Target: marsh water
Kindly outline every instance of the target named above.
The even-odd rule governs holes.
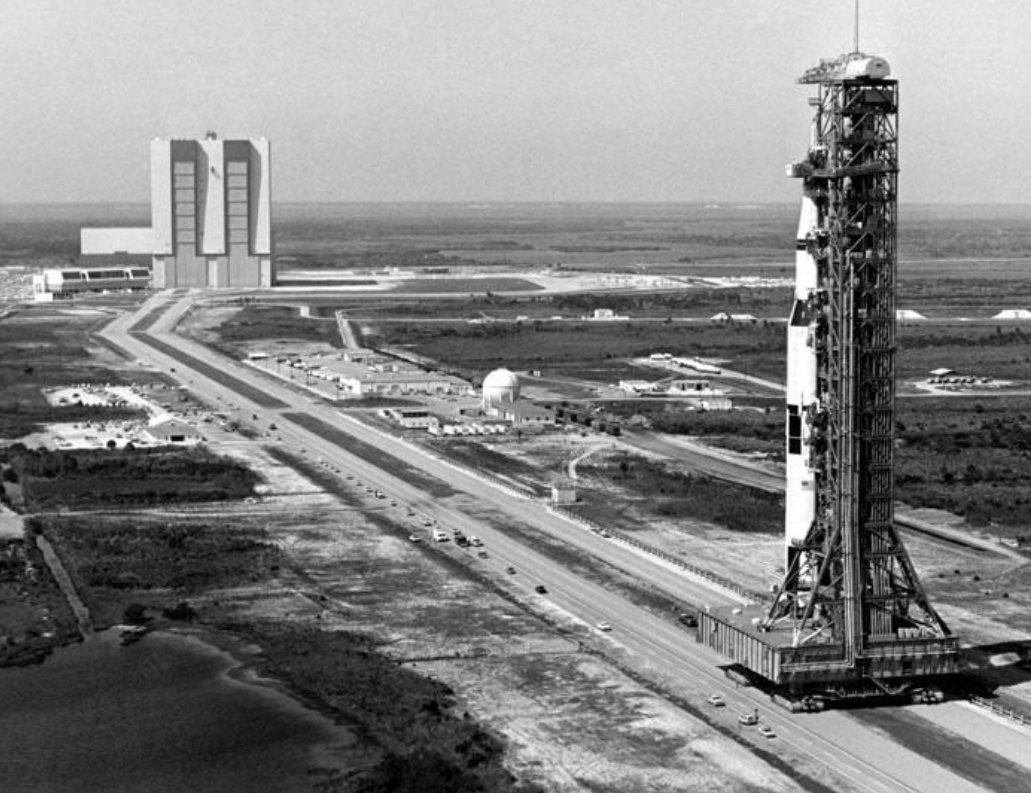
[[[23,793],[92,793],[189,791],[193,793],[232,791],[311,791],[325,776],[316,770],[331,767],[332,750],[353,744],[355,736],[325,717],[306,708],[274,688],[230,673],[239,666],[231,655],[190,636],[155,633],[134,644],[122,647],[111,630],[79,645],[58,650],[43,665],[0,670],[0,748],[1,790]]]

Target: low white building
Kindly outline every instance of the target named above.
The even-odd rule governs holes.
[[[146,432],[158,443],[173,444],[194,444],[204,440],[202,436],[194,427],[175,419],[167,419],[146,428]]]
[[[110,266],[99,268],[81,268],[47,269],[32,276],[34,298],[38,303],[81,293],[148,289],[151,284],[151,272],[149,268],[128,266]]]
[[[630,319],[630,315],[617,315],[612,309],[604,308],[598,308],[593,311],[593,315],[587,319],[594,321],[626,321]]]
[[[655,384],[649,381],[641,380],[622,380],[618,382],[618,387],[625,392],[630,394],[653,393],[657,391]]]
[[[385,411],[387,415],[394,419],[403,427],[407,429],[436,429],[440,424],[439,419],[424,408],[392,408]]]
[[[420,394],[429,394],[442,395],[446,394],[467,395],[472,391],[471,385],[457,377],[436,373],[408,371],[410,372],[369,372],[357,375],[349,374],[336,376],[336,381],[340,388],[356,396]]]
[[[712,322],[717,323],[724,322],[755,323],[759,320],[753,315],[749,314],[733,314],[725,311],[714,315],[710,318]]]
[[[715,389],[707,379],[681,379],[672,381],[668,384],[667,393],[671,395],[704,396],[722,396],[726,394],[725,389]]]
[[[552,503],[556,505],[568,505],[575,504],[577,500],[577,496],[575,482],[568,480],[557,481],[552,484],[551,489]]]
[[[527,402],[518,402],[509,404],[500,405],[488,411],[507,421],[511,422],[513,426],[527,426],[532,425],[543,426],[555,424],[555,415],[553,411]]]
[[[692,404],[698,409],[708,411],[729,411],[733,407],[731,399],[727,397],[707,397],[698,400]]]

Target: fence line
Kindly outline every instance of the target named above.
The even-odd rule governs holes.
[[[986,709],[1003,716],[1024,726],[1031,726],[1031,717],[1017,710],[1003,706],[991,700],[978,696],[970,696],[969,701],[973,704]]]

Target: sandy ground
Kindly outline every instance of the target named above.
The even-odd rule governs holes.
[[[23,536],[24,524],[24,518],[19,514],[12,511],[3,504],[0,504],[0,540],[10,538],[19,538]]]

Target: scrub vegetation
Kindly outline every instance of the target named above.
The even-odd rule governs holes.
[[[665,462],[625,454],[618,462],[610,459],[601,463],[587,462],[578,466],[583,475],[610,481],[622,489],[628,498],[647,505],[645,511],[666,518],[690,518],[714,523],[732,531],[776,534],[783,531],[783,498],[780,494],[767,492],[746,486],[683,472]],[[608,522],[612,507],[610,499],[594,503],[588,499],[573,510],[603,525]]]
[[[0,667],[25,665],[42,661],[55,647],[80,640],[76,619],[48,568],[30,533],[24,537],[0,539]]]
[[[180,449],[175,447],[65,450],[29,449],[16,443],[3,452],[15,479],[20,484],[25,506],[29,511],[102,508],[117,505],[144,505],[160,503],[223,500],[250,496],[258,479],[251,470],[234,459],[216,455],[203,448]]]
[[[901,444],[896,456],[896,496],[910,505],[941,508],[963,516],[974,525],[996,524],[993,530],[1009,526],[1008,532],[1031,542],[1031,521],[1028,516],[1031,505],[1031,400],[994,398],[980,401],[938,399],[903,402],[897,416],[897,436]]]
[[[783,406],[779,401],[764,408],[721,411],[687,410],[678,402],[642,399],[603,403],[605,411],[627,419],[639,416],[650,429],[666,433],[691,436],[713,445],[739,452],[765,454],[770,459],[784,461],[784,429]]]
[[[217,346],[233,355],[238,354],[239,345],[250,342],[270,340],[296,340],[310,342],[322,342],[335,347],[343,347],[337,325],[332,321],[301,317],[296,307],[247,303],[230,318],[220,324],[217,332],[218,342]]]
[[[735,366],[755,374],[772,375],[784,369],[784,326],[761,322],[693,325],[673,323],[620,322],[616,323],[578,322],[547,322],[538,320],[519,324],[380,324],[381,341],[396,345],[404,345],[459,372],[478,373],[503,365],[513,370],[542,369],[548,374],[566,374],[609,384],[621,378],[613,366],[626,366],[625,358],[647,356],[658,349],[679,354],[733,359]]]
[[[65,516],[54,514],[30,519],[30,528],[52,539],[96,625],[101,627],[124,621],[127,609],[147,617],[168,613],[189,616],[194,609],[177,609],[180,604],[216,588],[225,588],[258,581],[274,576],[282,563],[282,554],[262,530],[181,517],[169,519],[143,513],[130,515]]]
[[[447,685],[407,670],[379,653],[370,637],[346,631],[324,631],[292,623],[227,621],[220,626],[261,645],[263,653],[258,665],[260,672],[285,681],[304,698],[344,714],[383,750],[380,761],[349,789],[365,793],[478,793],[488,791],[502,793],[540,793],[537,785],[521,784],[501,765],[505,743],[465,714],[455,714],[455,694]]]

